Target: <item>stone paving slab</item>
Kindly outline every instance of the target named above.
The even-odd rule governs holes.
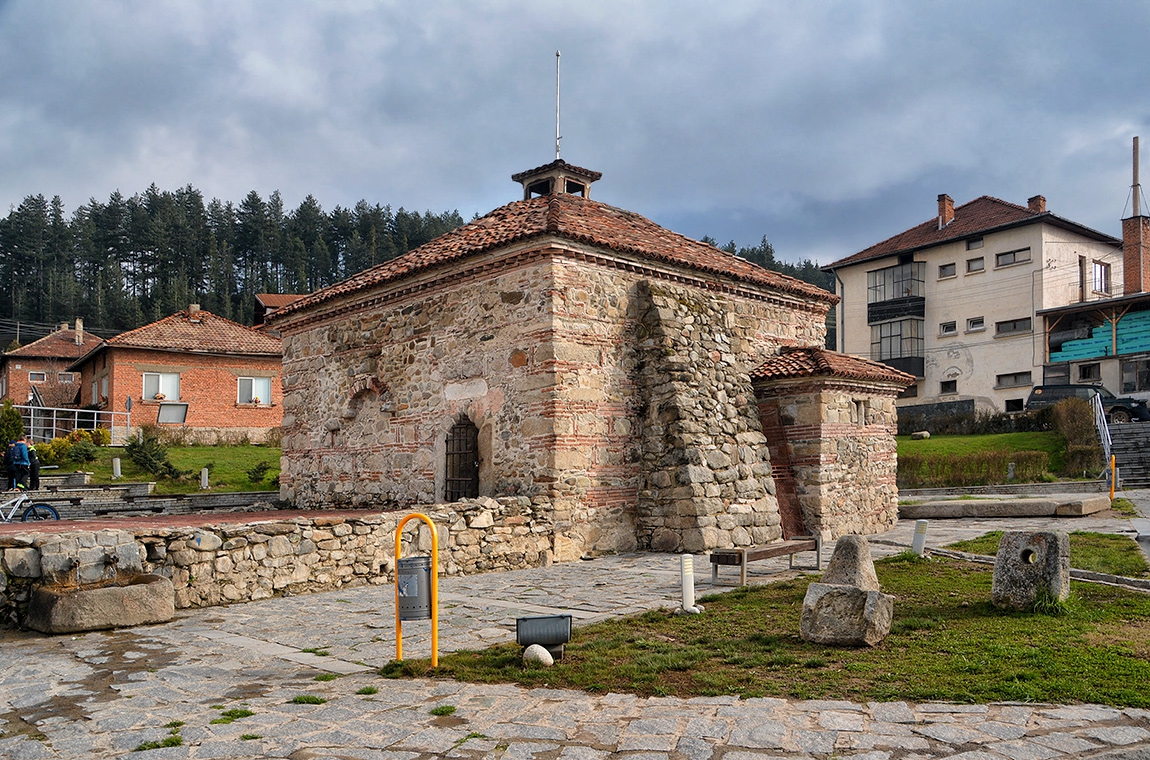
[[[735,698],[651,698],[433,680],[385,680],[373,672],[395,656],[394,592],[390,584],[216,608],[180,611],[171,623],[126,630],[51,637],[9,631],[0,633],[0,758],[181,758],[289,758],[293,760],[429,758],[639,758],[721,760],[800,758],[1030,760],[1108,753],[1110,760],[1150,751],[1150,712],[1097,705],[964,705]],[[516,616],[559,612],[572,614],[579,623],[653,608],[678,606],[680,589],[677,555],[628,554],[531,570],[441,579],[440,652],[513,640]],[[998,529],[1130,530],[1128,525],[1109,517],[1080,518],[970,519],[929,525],[928,547]],[[904,550],[913,538],[914,522],[905,522],[871,544],[876,557]],[[430,625],[422,621],[403,625],[404,652],[422,658],[430,652]],[[755,563],[748,577],[755,584],[792,576],[785,558]],[[175,730],[183,745],[133,753],[144,741],[163,741]],[[696,557],[697,594],[711,593],[705,558]],[[228,723],[211,723],[235,706],[255,713]],[[457,707],[453,715],[438,717],[429,712],[440,704]],[[292,699],[306,694],[324,699],[323,704],[295,704]],[[323,673],[341,677],[317,682]]]

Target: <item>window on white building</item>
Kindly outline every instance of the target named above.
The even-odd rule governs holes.
[[[980,316],[976,317],[968,318],[966,332],[977,332],[985,330],[985,324],[984,317]]]
[[[1098,261],[1093,261],[1093,291],[1097,293],[1106,294],[1111,294],[1111,269],[1110,264]]]
[[[1012,320],[1008,320],[996,323],[996,335],[1000,336],[1020,333],[1031,332],[1031,317]]]
[[[1029,262],[1031,259],[1031,253],[1030,248],[1025,248],[996,254],[995,261],[995,267],[1001,267],[1008,266],[1020,263]]]
[[[976,273],[984,271],[985,267],[984,257],[977,257],[979,258],[968,259],[966,262],[966,269],[967,273]]]
[[[955,380],[940,381],[940,394],[957,394],[957,381]]]
[[[966,241],[966,250],[972,250],[982,248],[984,243],[983,238],[982,237],[970,239]]]
[[[180,373],[143,373],[143,398],[149,400],[178,400],[180,396]]]
[[[271,404],[271,378],[265,377],[238,377],[237,404]]]
[[[1026,386],[1032,385],[1032,374],[1029,370],[1025,372],[1021,372],[1002,374],[996,376],[996,388],[1002,388]]]
[[[939,279],[943,279],[957,276],[956,275],[956,264],[954,262],[939,265],[939,271],[938,275]]]
[[[1101,380],[1101,374],[1100,363],[1092,363],[1082,364],[1078,366],[1078,381],[1097,381]]]
[[[955,321],[945,322],[939,324],[939,335],[943,337],[948,336],[952,336],[957,334],[957,326]]]

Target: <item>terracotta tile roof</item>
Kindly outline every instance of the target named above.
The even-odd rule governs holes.
[[[552,236],[730,278],[829,303],[837,302],[837,296],[808,283],[758,266],[715,247],[672,232],[637,214],[572,194],[560,193],[510,203],[397,258],[359,273],[348,279],[315,292],[273,313],[271,321],[333,299],[504,246],[538,237]]]
[[[765,362],[750,373],[753,380],[762,379],[788,379],[806,377],[832,377],[855,380],[890,382],[908,386],[917,380],[914,376],[878,362],[821,348],[786,348],[777,356]]]
[[[102,339],[88,332],[84,332],[82,337],[83,343],[78,345],[75,340],[77,334],[71,329],[62,329],[5,354],[9,357],[44,358],[72,361],[97,348],[103,343]]]
[[[512,175],[511,179],[516,182],[521,182],[529,177],[543,172],[549,170],[562,169],[569,173],[586,178],[593,182],[601,179],[603,173],[570,164],[562,160],[557,160],[529,170],[517,173]]]
[[[1119,244],[1117,239],[1048,212],[1036,213],[1027,208],[988,196],[983,196],[954,208],[954,219],[946,226],[939,230],[937,217],[909,229],[859,252],[823,267],[828,270],[887,256],[908,252],[964,238],[973,237],[1003,228],[1038,222],[1044,222],[1075,231],[1097,240]]]
[[[258,302],[265,307],[275,309],[289,304],[299,299],[304,297],[304,294],[257,294],[255,297]]]
[[[282,354],[282,340],[203,310],[197,311],[191,319],[187,309],[152,323],[120,334],[107,340],[106,347],[122,347],[200,353],[278,356]]]

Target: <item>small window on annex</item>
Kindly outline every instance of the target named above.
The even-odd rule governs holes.
[[[271,378],[265,377],[240,377],[237,381],[237,404],[271,404]]]
[[[938,278],[941,279],[956,277],[956,264],[954,262],[939,265]]]
[[[985,267],[984,257],[977,257],[979,258],[968,259],[966,263],[966,269],[967,273],[978,273],[984,271]]]
[[[940,394],[957,394],[957,381],[955,380],[940,381]]]
[[[995,267],[1009,266],[1015,264],[1027,262],[1031,261],[1031,252],[1030,248],[1025,248],[996,254],[995,261]]]
[[[1121,393],[1127,393],[1143,392],[1150,390],[1150,359],[1143,357],[1136,359],[1124,360],[1121,365]]]
[[[939,324],[939,336],[952,336],[957,334],[957,327],[955,321],[950,321],[948,322],[944,322]]]
[[[1070,384],[1070,365],[1066,363],[1046,365],[1043,372],[1043,383],[1048,385],[1055,384]]]
[[[1094,363],[1082,364],[1078,366],[1078,381],[1097,381],[1101,380],[1101,374],[1100,363]]]
[[[180,373],[143,373],[143,400],[178,400],[180,391]]]
[[[1032,384],[1032,375],[1030,371],[1021,372],[1002,374],[996,376],[996,387],[1001,388],[1028,386]]]
[[[1007,399],[1005,402],[1005,411],[1008,413],[1020,412],[1024,411],[1024,399]]]
[[[968,318],[966,330],[968,332],[977,332],[985,330],[985,323],[983,315],[976,317]]]

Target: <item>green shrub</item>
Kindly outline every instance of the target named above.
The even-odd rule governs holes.
[[[40,460],[43,465],[62,465],[69,460],[69,455],[72,443],[64,438],[57,438],[48,442],[36,444],[36,451]]]
[[[100,447],[105,447],[110,445],[111,441],[111,435],[110,430],[103,428],[95,428],[88,431],[89,437],[93,444]]]
[[[898,484],[900,488],[956,487],[1007,483],[1010,469],[1009,464],[1014,463],[1014,481],[1035,482],[1043,479],[1048,467],[1048,458],[1046,452],[1034,451],[986,451],[963,456],[941,455],[905,455],[898,458]]]
[[[130,460],[146,471],[158,477],[181,478],[187,474],[174,466],[168,458],[167,450],[161,443],[158,431],[150,426],[146,426],[141,428],[139,437],[128,442],[124,449]]]
[[[24,425],[19,411],[15,409],[11,399],[5,399],[0,413],[0,441],[5,445],[10,441],[16,440],[25,433]]]
[[[247,470],[246,473],[253,484],[257,484],[263,481],[271,467],[269,463],[265,461],[261,461],[256,463],[253,467]]]
[[[98,454],[97,447],[89,440],[81,440],[71,445],[68,454],[68,458],[73,461],[79,463],[85,463],[93,461],[97,458]]]

